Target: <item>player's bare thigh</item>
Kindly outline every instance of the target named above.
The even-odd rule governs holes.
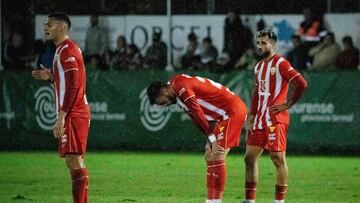
[[[208,161],[212,161],[225,160],[230,150],[230,148],[225,149],[223,153],[219,154],[217,154],[213,153],[210,147],[209,147],[205,149],[205,160]]]

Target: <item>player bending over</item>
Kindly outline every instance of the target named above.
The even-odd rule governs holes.
[[[207,163],[207,196],[206,203],[221,203],[226,181],[226,165],[225,160],[230,148],[237,147],[240,143],[241,130],[247,115],[246,106],[242,100],[226,87],[209,79],[196,76],[193,77],[183,74],[181,75],[175,75],[167,84],[159,81],[152,83],[147,89],[147,94],[151,104],[155,104],[163,106],[168,106],[176,103],[188,114],[195,125],[202,131],[205,136],[207,141],[205,147],[205,159]]]

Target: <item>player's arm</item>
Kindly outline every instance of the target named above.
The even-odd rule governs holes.
[[[35,79],[40,80],[49,80],[47,81],[53,82],[53,75],[52,71],[48,68],[44,67],[41,63],[40,66],[41,67],[32,71],[32,75]]]
[[[53,130],[55,137],[60,138],[64,135],[65,129],[64,127],[65,123],[65,119],[72,107],[76,97],[78,89],[79,89],[78,74],[79,70],[76,57],[71,54],[68,50],[64,50],[60,58],[63,69],[64,67],[65,83],[65,92],[64,97],[63,104],[60,110],[57,121],[56,122]]]
[[[247,118],[247,128],[248,132],[252,133],[252,127],[254,123],[255,117],[256,113],[257,115],[258,103],[259,97],[258,90],[258,86],[257,82],[255,82],[254,89],[253,88],[253,93],[251,101],[251,106],[250,111]],[[256,79],[254,80],[256,81]]]
[[[276,104],[270,107],[270,111],[274,113],[278,113],[287,110],[297,102],[305,92],[307,88],[308,87],[307,82],[300,73],[293,68],[291,66],[287,61],[283,61],[285,62],[280,63],[279,69],[281,74],[284,79],[290,83],[291,88],[294,88],[294,90],[290,96],[286,104]]]

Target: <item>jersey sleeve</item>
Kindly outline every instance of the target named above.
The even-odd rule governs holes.
[[[197,101],[195,96],[195,92],[193,90],[193,86],[190,80],[183,79],[181,78],[176,79],[178,80],[172,81],[171,85],[174,92],[177,97],[185,104],[188,109],[187,112],[191,119],[194,123],[204,134],[209,135],[212,131],[209,126],[209,124],[204,113],[201,108]]]
[[[67,48],[65,48],[62,52],[60,56],[60,61],[65,73],[68,71],[79,70],[79,68],[77,62],[78,58],[78,54],[75,49]]]
[[[74,102],[75,102],[76,96],[79,86],[79,81],[78,76],[79,68],[77,64],[77,60],[76,56],[72,52],[67,49],[65,49],[60,57],[61,64],[64,70],[65,84],[65,91],[63,104],[61,108],[61,110],[67,113],[70,112]]]
[[[300,73],[293,68],[290,63],[286,60],[283,60],[279,65],[279,71],[282,77],[288,82],[289,82],[296,77],[300,75]]]

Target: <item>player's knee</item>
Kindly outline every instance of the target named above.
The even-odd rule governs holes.
[[[69,156],[65,156],[65,160],[67,167],[71,170],[83,168],[85,168],[84,162],[80,155],[78,156],[71,155]]]
[[[286,162],[285,157],[278,155],[274,155],[270,157],[272,158],[271,159],[274,164],[277,168],[279,167],[286,166]]]
[[[245,161],[246,166],[252,166],[256,164],[256,157],[254,157],[248,154],[246,154],[244,158],[244,163]]]
[[[206,150],[204,155],[205,161],[208,161],[206,162],[211,161],[212,161],[211,151],[210,150]]]

